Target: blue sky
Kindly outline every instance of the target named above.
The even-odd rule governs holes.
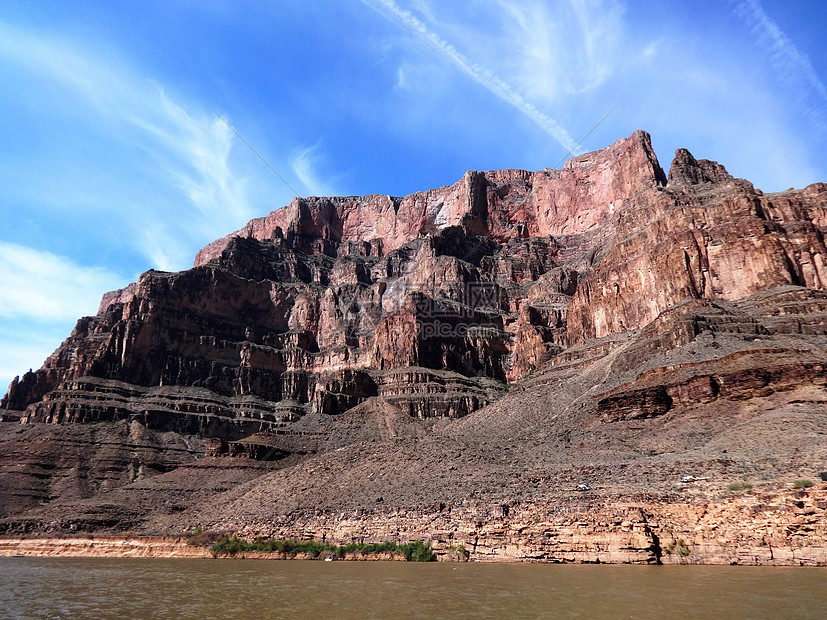
[[[213,107],[302,195],[405,194],[456,182],[466,170],[554,167],[609,111],[614,110],[574,153],[601,148],[639,128],[649,130],[662,165],[667,168],[676,147],[688,147],[696,157],[715,159],[767,192],[827,180],[827,44],[823,35],[827,6],[822,2],[564,0],[381,0],[213,2],[207,0],[73,1],[4,0],[0,7],[0,305],[0,391],[15,375],[40,366],[82,315],[95,313],[102,292],[126,285],[148,268],[187,269],[199,247],[288,202],[293,193],[214,115]]]

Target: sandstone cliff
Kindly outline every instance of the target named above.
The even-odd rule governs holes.
[[[824,232],[827,225],[827,184],[769,195],[728,174],[723,166],[679,149],[666,176],[645,133],[639,131],[605,149],[573,158],[561,170],[469,172],[455,185],[401,197],[302,198],[201,249],[192,269],[180,273],[148,272],[126,289],[104,295],[98,316],[82,318],[71,335],[40,369],[14,381],[0,405],[25,438],[47,424],[117,423],[152,434],[155,457],[122,438],[115,442],[133,455],[114,459],[109,475],[93,465],[86,485],[59,486],[70,465],[40,452],[4,482],[17,499],[4,510],[6,530],[76,527],[100,510],[113,522],[141,523],[159,533],[188,521],[265,532],[268,519],[309,510],[401,508],[484,499],[511,502],[568,501],[578,481],[601,482],[595,505],[634,495],[650,514],[660,502],[683,502],[680,475],[699,471],[719,485],[697,501],[714,502],[732,477],[782,485],[827,470],[826,417],[827,306]],[[214,481],[215,494],[229,507],[220,520],[208,519],[200,499],[181,495],[201,474]],[[45,460],[52,467],[38,482],[41,501],[24,499],[34,463]],[[167,506],[134,510],[128,497],[151,497]],[[171,457],[168,441],[188,441],[191,456]],[[122,473],[127,466],[156,474],[153,483]],[[13,463],[11,438],[0,442],[0,456]],[[108,509],[100,508],[99,490],[112,483]],[[64,441],[63,426],[49,426],[53,441]],[[55,519],[50,506],[76,518]],[[223,486],[224,470],[241,472]],[[87,452],[97,454],[100,446],[87,438]]]
[[[606,248],[606,231],[613,236],[620,205],[641,192],[662,186],[665,180],[646,134],[638,132],[602,151],[569,160],[563,170],[470,172],[456,185],[398,199],[386,196],[299,199],[198,252],[193,270],[174,274],[149,271],[135,284],[104,296],[98,316],[81,319],[72,335],[41,369],[14,382],[3,402],[4,409],[27,410],[24,421],[109,421],[137,414],[149,420],[155,410],[189,416],[178,421],[156,421],[153,425],[203,433],[209,425],[221,426],[223,436],[241,436],[295,419],[306,411],[341,412],[370,397],[401,389],[371,371],[415,366],[510,382],[534,368],[566,343],[566,309],[580,277]],[[467,397],[452,396],[448,389],[411,397],[411,409],[421,416],[462,416],[495,399],[502,390],[483,381],[474,387],[465,379]],[[203,389],[188,396],[155,389],[170,386]],[[117,394],[138,390],[126,401]],[[238,430],[229,429],[223,419],[231,419]]]

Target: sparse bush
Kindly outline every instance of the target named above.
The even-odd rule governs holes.
[[[435,561],[435,555],[432,550],[430,544],[426,544],[421,541],[413,541],[400,546],[400,550],[404,553],[407,562],[426,562]]]
[[[670,555],[674,553],[675,554],[684,557],[688,556],[690,552],[687,544],[682,538],[678,538],[664,548],[665,552]]]
[[[453,545],[449,546],[446,550],[447,551],[446,555],[449,560],[454,561],[462,561],[467,562],[470,555],[463,544],[460,544],[455,546]]]
[[[304,553],[314,559],[327,555],[332,555],[341,559],[349,553],[359,553],[363,555],[374,555],[384,553],[403,553],[407,561],[421,562],[435,560],[435,556],[429,544],[417,541],[399,545],[395,542],[389,541],[378,543],[349,543],[338,546],[314,540],[303,541],[272,539],[257,539],[251,542],[240,538],[224,535],[210,548],[214,557],[223,556],[234,556],[240,553],[250,552],[281,553],[288,556],[294,556]]]
[[[746,482],[740,481],[738,482],[734,482],[727,485],[727,489],[734,492],[748,490],[752,489],[753,485]]]
[[[800,489],[804,488],[808,488],[813,486],[813,481],[808,479],[799,479],[794,482],[794,488]]]

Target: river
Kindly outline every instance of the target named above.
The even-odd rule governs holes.
[[[827,570],[818,568],[500,564],[479,564],[246,560],[182,560],[83,558],[0,558],[0,617],[5,618],[546,618],[558,617],[621,618],[824,618],[827,607]]]

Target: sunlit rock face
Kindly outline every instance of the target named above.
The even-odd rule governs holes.
[[[577,357],[568,350],[594,340],[648,329],[646,344],[626,354],[626,370],[655,353],[685,345],[711,325],[752,325],[753,333],[823,333],[821,290],[827,280],[823,234],[827,221],[827,184],[766,196],[746,181],[732,178],[721,165],[678,150],[667,178],[657,161],[647,133],[638,131],[604,149],[569,160],[562,170],[468,172],[454,185],[401,197],[383,196],[302,198],[201,249],[191,270],[175,273],[149,271],[130,287],[104,295],[98,316],[81,318],[71,335],[41,368],[12,383],[1,407],[19,412],[23,422],[81,422],[137,419],[154,428],[231,439],[288,426],[309,412],[340,414],[371,398],[389,399],[416,418],[463,416],[500,398],[507,385],[546,364]],[[620,420],[662,411],[672,398],[662,386],[641,386],[606,397],[605,409]],[[720,306],[774,290],[796,298],[775,315]],[[675,383],[672,393],[704,393],[705,388]],[[709,323],[717,308],[735,319]],[[695,315],[679,314],[692,301]]]

